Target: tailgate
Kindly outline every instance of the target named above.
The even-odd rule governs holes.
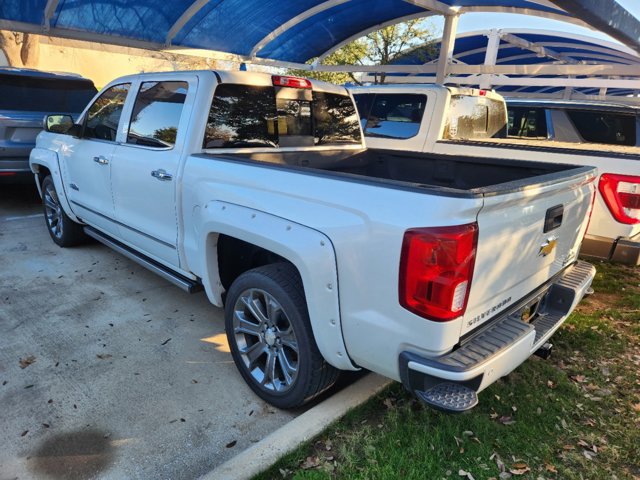
[[[582,170],[578,176],[572,171],[557,174],[565,177],[556,180],[530,186],[520,191],[485,197],[485,202],[478,216],[479,231],[476,260],[468,305],[462,326],[461,335],[473,330],[539,287],[576,259],[588,222],[595,186],[595,168],[587,174]]]
[[[35,145],[36,137],[42,129],[42,124],[45,113],[35,112],[24,112],[4,111],[0,113],[0,157],[28,157],[31,150]]]

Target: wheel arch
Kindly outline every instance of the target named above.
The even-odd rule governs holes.
[[[295,267],[301,277],[314,338],[319,349],[326,361],[337,368],[345,370],[356,370],[347,353],[342,334],[338,288],[338,279],[335,253],[330,239],[323,233],[300,224],[257,210],[225,202],[213,201],[202,207],[198,226],[200,262],[202,267],[202,281],[209,299],[217,306],[223,306],[224,283],[229,281],[220,252],[221,242],[242,242],[235,245],[246,244],[256,252],[263,253],[278,261],[287,261]],[[250,261],[244,265],[253,265]]]
[[[42,183],[47,174],[52,177],[58,198],[62,207],[69,218],[76,222],[82,222],[75,215],[71,209],[62,180],[57,153],[51,150],[40,148],[35,148],[31,151],[30,158],[30,167],[36,178],[36,184],[41,197],[42,195]]]

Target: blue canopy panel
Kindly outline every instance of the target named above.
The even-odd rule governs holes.
[[[314,16],[297,25],[275,39],[260,50],[259,56],[279,60],[286,60],[302,63],[311,58],[319,56],[345,39],[378,25],[395,19],[423,13],[427,14],[425,10],[402,0],[354,0],[341,4],[323,12],[321,20]],[[366,15],[361,14],[366,11]]]
[[[571,37],[554,32],[536,33],[525,30],[518,31],[506,29],[501,31],[512,35],[538,46],[548,48],[557,53],[579,62],[604,64],[609,63],[639,65],[640,57],[612,46],[607,42],[582,36]],[[456,40],[452,58],[468,65],[480,65],[484,64],[488,42],[489,31],[483,31],[460,35]],[[525,48],[511,44],[507,41],[501,39],[496,64],[501,65],[520,65],[549,63],[553,58],[537,54]],[[398,65],[419,65],[438,59],[439,43],[431,46],[419,47],[396,59],[392,63]]]
[[[140,0],[1,0],[0,5],[0,28],[155,49],[164,49],[167,45],[217,51],[248,57],[266,58],[290,62],[303,62],[321,55],[350,38],[367,33],[380,25],[433,14],[456,13],[449,7],[455,7],[457,12],[478,11],[524,13],[549,17],[583,25],[601,25],[604,32],[624,38],[634,48],[640,50],[640,23],[613,0],[598,0],[595,6],[591,5],[595,0],[442,0],[424,3],[430,7],[417,6],[421,1],[404,0]]]

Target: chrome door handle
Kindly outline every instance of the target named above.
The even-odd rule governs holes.
[[[163,181],[171,181],[173,177],[171,174],[162,169],[158,169],[160,170],[155,170],[151,172],[151,176],[152,176],[157,179]]]
[[[107,165],[109,162],[109,160],[102,156],[95,156],[97,157],[93,157],[93,161],[101,165]]]

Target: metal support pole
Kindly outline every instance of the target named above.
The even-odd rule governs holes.
[[[455,43],[455,39],[457,32],[457,28],[459,19],[459,15],[446,15],[439,58],[438,62],[436,78],[436,82],[442,84],[445,80],[448,74],[448,68],[452,60]]]
[[[501,31],[498,29],[491,29],[486,36],[488,37],[484,63],[485,66],[494,66],[496,65],[501,37]],[[480,89],[491,89],[492,87],[490,75],[482,75],[480,81]]]

